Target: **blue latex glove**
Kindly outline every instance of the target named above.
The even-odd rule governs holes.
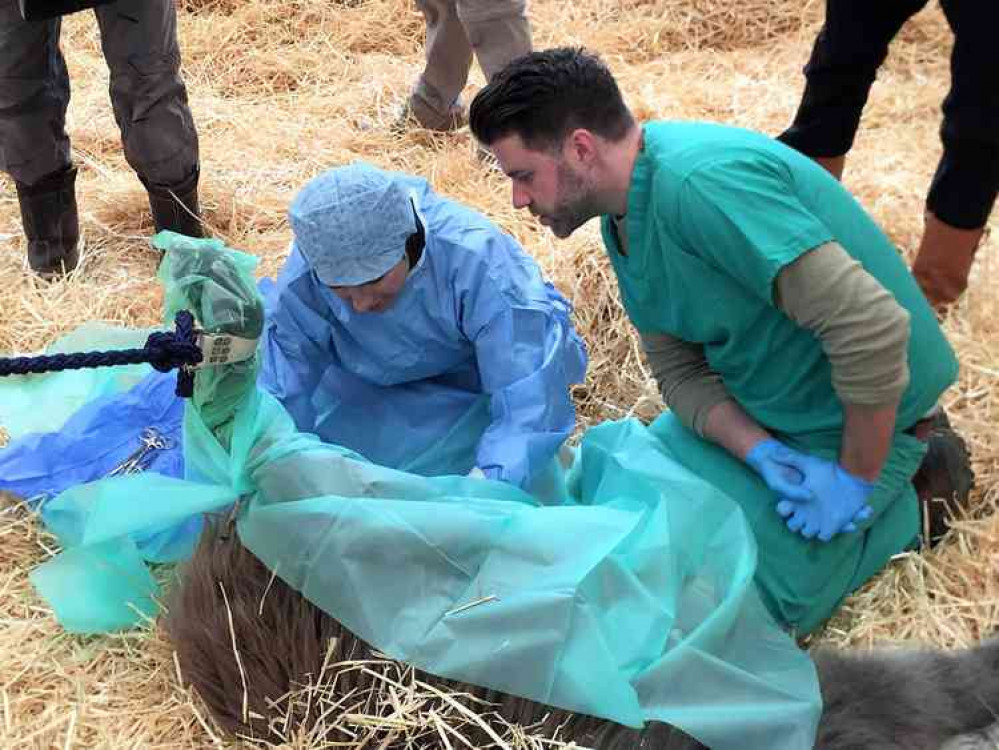
[[[873,511],[866,502],[875,485],[849,473],[837,463],[794,450],[773,439],[768,439],[757,444],[746,457],[747,463],[755,469],[778,496],[777,511],[787,519],[787,527],[809,539],[816,538],[825,543],[838,533],[856,531],[856,523],[871,517]]]
[[[800,458],[805,455],[786,446],[777,440],[772,438],[760,441],[750,450],[745,459],[747,463],[758,473],[770,489],[783,498],[805,502],[812,499],[812,493],[803,486],[804,475],[797,467]]]

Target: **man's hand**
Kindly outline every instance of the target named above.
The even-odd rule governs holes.
[[[746,456],[747,463],[755,469],[778,497],[777,512],[787,519],[787,526],[792,531],[801,533],[805,538],[817,538],[825,543],[838,533],[856,531],[856,523],[870,518],[873,512],[866,500],[875,487],[873,483],[851,474],[838,464],[794,450],[771,438],[760,442]]]
[[[767,485],[780,497],[806,502],[812,500],[813,494],[803,486],[804,477],[802,472],[797,468],[798,458],[803,455],[772,438],[768,438],[758,442],[746,455],[745,460],[761,477]]]

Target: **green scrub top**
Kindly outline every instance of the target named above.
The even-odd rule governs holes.
[[[608,216],[601,227],[628,316],[642,333],[666,333],[703,346],[708,363],[747,413],[783,441],[799,449],[831,459],[838,457],[844,412],[832,385],[831,366],[815,334],[791,321],[774,304],[774,283],[779,270],[802,254],[831,240],[839,243],[907,309],[911,317],[909,352],[910,382],[900,401],[893,449],[870,501],[876,513],[857,534],[842,534],[828,544],[806,540],[788,531],[774,508],[774,494],[755,477],[756,497],[737,498],[754,525],[761,548],[761,576],[774,575],[769,588],[786,589],[785,580],[801,554],[811,559],[819,579],[828,579],[837,565],[839,583],[808,584],[806,600],[784,608],[778,594],[773,601],[782,618],[806,630],[804,623],[816,624],[817,610],[828,610],[915,539],[920,521],[910,481],[926,448],[902,431],[926,414],[957,375],[957,361],[930,308],[897,251],[864,210],[841,185],[813,161],[767,136],[737,128],[709,124],[657,122],[644,127],[644,146],[635,163],[628,199],[627,225],[630,254],[622,256]],[[734,460],[722,451],[699,452],[694,470],[703,475],[724,474],[716,464]],[[737,471],[753,473],[741,463]]]

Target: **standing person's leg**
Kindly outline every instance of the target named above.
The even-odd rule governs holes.
[[[928,194],[925,231],[913,266],[913,273],[931,304],[941,310],[958,299],[966,288],[975,253],[994,204],[999,186],[999,62],[992,47],[994,30],[999,22],[999,6],[994,2],[967,2],[940,0],[955,37],[951,59],[952,87],[944,101],[941,134],[944,150]]]
[[[60,19],[26,22],[21,18],[16,0],[0,0],[0,168],[14,179],[19,201],[30,267],[42,275],[47,276],[74,269],[77,262],[78,220],[74,189],[76,173],[72,166],[69,139],[63,126],[69,99],[69,80],[64,60],[59,47]]]
[[[514,59],[532,52],[531,28],[526,13],[526,0],[458,0],[458,13],[472,47],[487,81]]]
[[[119,0],[95,10],[101,30],[102,49],[110,70],[110,92],[116,121],[120,129],[126,158],[147,189],[156,230],[168,229],[190,236],[202,236],[198,202],[199,154],[197,134],[188,104],[186,88],[180,75],[180,54],[176,30],[176,10],[173,0]]]
[[[784,143],[813,158],[839,179],[842,175],[846,155],[852,146],[860,118],[878,69],[887,55],[889,44],[906,20],[924,7],[926,0],[827,0],[825,24],[816,38],[810,58],[804,69],[806,85],[800,105],[792,125],[777,138]]]
[[[426,65],[409,99],[408,110],[420,125],[429,129],[444,131],[452,130],[463,125],[464,116],[458,98],[466,83],[472,60],[472,46],[459,19],[455,0],[416,0],[425,17],[427,26],[426,39]]]

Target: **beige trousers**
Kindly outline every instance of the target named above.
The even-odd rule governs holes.
[[[513,59],[531,51],[531,34],[526,12],[526,0],[416,0],[427,22],[426,66],[415,87],[410,100],[410,107],[417,120],[426,127],[444,129],[453,117],[451,111],[466,83],[474,54],[488,80]]]

